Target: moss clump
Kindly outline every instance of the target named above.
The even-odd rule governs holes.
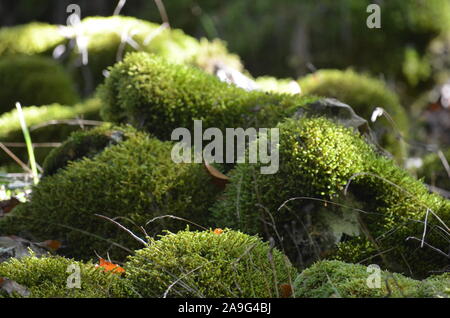
[[[66,247],[60,251],[67,256],[88,259],[98,253],[109,252],[111,256],[119,258],[125,254],[118,244],[130,249],[138,247],[138,243],[127,233],[110,222],[93,215],[98,214],[112,218],[139,235],[142,235],[142,225],[150,236],[159,233],[164,229],[175,231],[185,227],[187,221],[166,217],[148,223],[151,219],[168,215],[174,215],[202,225],[207,225],[208,209],[214,200],[220,189],[211,184],[211,178],[201,164],[176,164],[171,160],[172,143],[164,143],[141,132],[129,132],[124,142],[106,148],[96,156],[72,162],[55,174],[44,178],[33,189],[31,201],[18,207],[6,217],[0,219],[0,233],[19,235],[26,237],[56,239],[65,242]]]
[[[58,45],[64,42],[64,38],[58,30],[58,26],[44,23],[34,22],[27,24],[0,28],[0,56],[17,55],[25,55],[48,54]]]
[[[272,249],[268,243],[263,242],[257,237],[225,229],[223,233],[210,231],[196,232],[182,231],[175,234],[169,233],[158,240],[151,240],[146,248],[137,251],[135,255],[131,256],[126,264],[126,277],[143,297],[161,297],[167,292],[167,297],[278,297],[280,284],[289,283],[295,278],[296,271],[287,258],[276,249]]]
[[[72,133],[69,139],[64,142],[61,146],[51,151],[45,160],[43,166],[44,176],[54,175],[58,170],[67,166],[68,162],[82,159],[83,157],[91,158],[102,151],[109,146],[114,145],[126,140],[128,133],[134,134],[135,130],[127,127],[114,127],[108,124],[86,131],[80,131]]]
[[[80,129],[80,125],[69,125],[62,121],[69,120],[82,119],[95,120],[99,119],[99,111],[101,107],[101,100],[93,98],[72,106],[67,106],[58,104],[54,104],[42,106],[33,106],[23,107],[23,111],[27,124],[31,129],[30,133],[33,143],[47,143],[62,142],[75,130]],[[0,142],[7,143],[24,143],[23,133],[21,129],[17,110],[13,110],[0,116]],[[37,162],[41,165],[52,148],[50,147],[40,147],[34,149]],[[9,148],[25,163],[28,159],[27,151],[25,147],[17,148]],[[1,151],[0,154],[0,164],[5,165],[13,162],[11,158]]]
[[[0,264],[0,277],[7,278],[14,281],[27,288],[30,293],[29,297],[36,298],[115,298],[136,296],[128,286],[127,282],[117,274],[110,272],[104,272],[102,268],[97,268],[91,263],[84,263],[63,257],[49,256],[38,258],[34,256],[19,259],[11,259]],[[80,269],[80,288],[67,288],[68,277],[75,272],[76,267]],[[19,297],[19,295],[9,295],[0,291],[0,297]]]
[[[431,185],[445,190],[450,191],[450,177],[447,172],[444,165],[438,155],[433,153],[426,156],[423,160],[423,165],[418,169],[417,174],[419,178],[424,178],[424,182]],[[449,163],[450,161],[450,150],[447,150],[444,154],[444,156]]]
[[[279,170],[275,175],[260,175],[260,164],[238,164],[230,175],[231,181],[224,193],[224,200],[218,201],[213,210],[216,226],[239,229],[250,234],[260,233],[266,237],[274,237],[295,263],[305,266],[312,261],[332,255],[343,260],[356,263],[361,261],[376,262],[394,271],[402,271],[415,276],[427,275],[430,270],[438,270],[446,265],[449,259],[427,246],[420,248],[420,241],[409,237],[421,238],[427,207],[448,224],[450,217],[450,202],[438,196],[429,194],[425,186],[396,165],[392,160],[379,156],[365,140],[351,129],[342,127],[323,118],[288,120],[280,125]],[[443,226],[435,216],[428,218],[426,243],[445,252],[448,247],[446,233],[439,228]],[[321,200],[332,200],[325,208]],[[335,220],[341,220],[342,224],[336,229]],[[350,182],[347,193],[343,193],[344,187]],[[342,209],[342,204],[351,207]],[[381,251],[387,251],[379,256]]]
[[[32,56],[13,56],[11,57],[5,57],[0,60],[0,114],[13,109],[16,102],[20,102],[24,105],[43,105],[57,102],[64,104],[71,105],[77,102],[79,98],[74,88],[74,84],[69,76],[62,67],[52,60],[44,57]]]
[[[274,77],[267,76],[263,76],[255,79],[256,84],[264,91],[282,93],[301,93],[300,86],[292,79],[287,78],[285,79],[278,79]]]
[[[182,127],[193,129],[193,119],[202,120],[203,128],[214,127],[225,130],[226,127],[273,127],[280,119],[293,114],[298,108],[315,99],[284,94],[269,94],[257,91],[248,92],[233,85],[229,85],[212,76],[192,67],[172,64],[161,58],[143,53],[134,53],[127,56],[124,61],[115,65],[111,70],[110,75],[100,88],[99,93],[100,98],[105,101],[105,106],[102,110],[103,119],[118,122],[126,121],[137,127],[141,127],[160,138],[167,140],[175,128]]]
[[[362,265],[345,263],[337,261],[321,261],[304,270],[296,279],[294,283],[294,289],[295,297],[320,298],[338,297],[349,298],[371,298],[378,297],[409,298],[416,297],[420,298],[427,297],[448,297],[445,292],[445,288],[450,288],[450,277],[449,273],[431,277],[427,280],[419,281],[408,278],[402,275],[385,271],[380,271],[380,287],[373,286],[374,282],[370,276],[374,274],[374,270]]]
[[[350,70],[345,71],[335,70],[322,70],[298,80],[304,94],[309,94],[335,98],[351,106],[357,114],[369,121],[376,107],[381,107],[386,110],[395,123],[395,127],[404,137],[408,137],[408,118],[405,111],[402,107],[396,94],[389,89],[383,82],[374,78],[356,73]],[[379,140],[379,143],[389,151],[399,157],[405,156],[405,145],[396,137],[397,131],[393,130],[392,124],[383,116],[376,121],[372,126]]]

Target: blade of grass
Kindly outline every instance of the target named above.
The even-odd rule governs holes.
[[[16,106],[18,113],[19,119],[25,140],[27,147],[28,154],[30,162],[31,169],[34,183],[36,185],[39,181],[36,162],[34,154],[34,151],[31,139],[28,128],[26,124],[25,117],[22,110],[21,104],[18,102],[16,102]]]

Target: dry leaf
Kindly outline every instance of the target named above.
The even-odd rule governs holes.
[[[29,290],[25,287],[21,285],[16,282],[9,279],[0,277],[0,290],[4,291],[10,295],[19,295],[23,297],[28,297],[30,294]]]
[[[212,178],[212,182],[220,188],[223,189],[225,189],[226,184],[230,183],[229,182],[229,177],[228,177],[222,173],[212,166],[205,162],[205,164],[204,164],[207,171]]]
[[[288,298],[292,297],[293,292],[292,287],[290,284],[282,284],[279,286],[280,290],[280,294],[281,298]]]
[[[62,245],[60,241],[54,240],[48,240],[38,243],[34,243],[37,245],[41,247],[47,248],[48,249],[54,252],[55,251],[59,249]]]
[[[125,273],[125,269],[116,264],[113,263],[105,260],[106,259],[100,258],[99,260],[99,264],[95,267],[101,267],[103,268],[105,272],[111,272],[120,274]]]
[[[17,198],[13,197],[11,199],[3,201],[0,201],[0,217],[1,217],[10,212],[18,205],[21,203]]]
[[[223,233],[225,231],[221,230],[223,229],[217,228],[213,231],[214,234],[219,235]]]

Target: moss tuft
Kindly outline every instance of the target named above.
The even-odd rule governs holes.
[[[332,297],[347,298],[362,298],[385,297],[399,298],[448,297],[445,292],[445,288],[450,287],[450,277],[449,273],[431,277],[429,279],[421,281],[411,279],[399,274],[384,271],[380,271],[379,287],[374,284],[378,283],[371,277],[376,273],[374,268],[369,268],[365,266],[356,264],[350,264],[337,261],[321,261],[304,270],[296,279],[294,283],[294,289],[295,297],[310,298],[328,298]]]
[[[359,74],[349,70],[345,71],[333,70],[322,70],[298,80],[304,94],[316,95],[335,98],[351,106],[357,114],[370,122],[372,114],[376,107],[381,107],[386,110],[393,120],[395,124],[395,129],[398,129],[404,137],[408,137],[408,118],[404,109],[400,104],[399,99],[395,93],[388,88],[384,82],[368,76]],[[385,117],[380,117],[375,123],[371,125],[379,139],[379,143],[389,151],[399,157],[405,156],[406,152],[404,144],[396,138],[397,131],[393,130],[392,125]]]
[[[7,278],[25,287],[30,293],[29,297],[36,298],[115,298],[136,296],[128,286],[129,284],[117,274],[109,272],[105,272],[100,268],[96,268],[94,264],[90,263],[85,263],[57,256],[49,256],[38,258],[34,256],[18,259],[13,258],[0,264],[0,277]],[[68,288],[67,283],[70,277],[79,268],[80,272],[80,288]],[[0,292],[0,297],[20,297],[18,294],[10,295]]]
[[[75,90],[75,86],[70,77],[62,67],[52,60],[44,57],[34,56],[13,56],[0,58],[0,114],[13,109],[16,102],[21,102],[22,105],[43,105],[57,102],[64,104],[71,105],[77,102],[79,98]]]
[[[273,237],[297,265],[306,266],[314,260],[332,256],[348,262],[376,262],[393,271],[400,271],[413,276],[426,276],[431,271],[442,269],[449,260],[432,248],[437,248],[445,252],[448,247],[446,234],[441,222],[433,215],[428,218],[426,241],[429,246],[419,247],[423,231],[423,222],[428,208],[446,224],[450,222],[450,202],[438,196],[429,194],[426,187],[397,166],[393,161],[379,155],[352,129],[342,127],[323,118],[312,119],[288,120],[280,124],[279,171],[273,175],[260,175],[259,164],[238,164],[230,174],[231,181],[225,191],[223,200],[218,201],[212,210],[216,226],[238,229],[251,234],[260,234],[267,238]],[[343,223],[336,228],[336,220]],[[343,193],[348,183],[348,192]],[[333,201],[326,204],[323,200]]]
[[[226,229],[220,234],[210,231],[196,232],[182,231],[175,234],[169,233],[158,240],[151,240],[146,248],[137,251],[135,255],[131,256],[126,264],[126,277],[143,297],[161,297],[167,292],[168,297],[269,297],[279,297],[279,285],[290,282],[295,278],[296,271],[287,258],[276,249],[272,249],[268,243],[262,241],[257,237]]]
[[[94,256],[94,251],[103,255],[107,252],[113,257],[119,258],[127,254],[119,245],[131,250],[139,246],[138,242],[127,233],[110,222],[93,215],[98,214],[113,218],[138,235],[143,236],[141,225],[149,235],[155,235],[166,229],[176,231],[184,228],[188,220],[207,227],[208,209],[221,189],[211,184],[211,178],[201,164],[175,164],[171,158],[172,143],[164,143],[143,133],[130,131],[125,141],[108,147],[94,157],[71,162],[56,174],[43,178],[33,190],[30,202],[20,205],[6,217],[0,219],[0,233],[19,235],[36,239],[57,239],[65,243],[66,248],[60,250],[66,256],[88,259]],[[174,215],[179,218],[162,217],[167,215]]]

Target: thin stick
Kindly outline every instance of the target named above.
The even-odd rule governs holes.
[[[163,22],[167,24],[170,29],[170,25],[167,13],[164,5],[162,1],[163,0],[154,0],[156,5],[158,9]]]
[[[130,234],[132,237],[141,243],[146,246],[147,244],[147,242],[140,238],[131,231],[119,223],[112,219],[103,215],[95,214],[94,215],[107,220],[113,223],[123,230]]]
[[[426,234],[427,226],[427,222],[430,209],[428,207],[427,210],[425,217],[424,226],[423,236],[422,237],[421,248],[423,248]]]
[[[126,0],[120,0],[117,5],[113,13],[113,15],[119,15],[122,9],[126,3]]]
[[[449,178],[450,178],[450,166],[445,156],[441,150],[437,150],[439,151],[437,153],[446,171]]]
[[[33,131],[37,129],[52,125],[63,124],[70,125],[74,125],[78,126],[83,127],[83,125],[90,126],[98,126],[103,124],[105,123],[101,121],[89,120],[75,119],[71,119],[69,120],[53,120],[49,121],[30,127],[30,131]]]
[[[32,172],[25,163],[24,163],[7,148],[4,144],[0,142],[0,148],[4,150],[8,156],[10,156],[16,163],[20,165],[22,169],[26,171],[30,174],[32,174]]]
[[[62,143],[56,142],[48,142],[46,143],[32,143],[33,148],[55,148],[61,146]],[[26,143],[10,142],[7,142],[3,143],[4,146],[12,148],[22,148],[26,147]]]

